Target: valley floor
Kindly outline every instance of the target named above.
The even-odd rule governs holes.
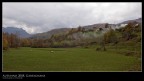
[[[141,71],[141,58],[139,57],[131,56],[127,56],[122,54],[118,54],[120,51],[120,49],[103,51],[96,51],[95,48],[36,48],[20,47],[22,48],[15,49],[13,48],[3,52],[3,72],[10,71],[18,71],[22,72],[35,71],[45,72],[54,71],[90,71],[94,72],[101,71],[120,71],[124,72],[131,71]]]

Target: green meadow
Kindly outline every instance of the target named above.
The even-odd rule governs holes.
[[[110,49],[106,51],[96,51],[95,48],[92,47],[88,48],[80,48],[82,47],[76,48],[35,48],[23,47],[17,48],[19,49],[12,48],[7,51],[3,51],[3,60],[2,58],[3,66],[3,72],[10,71],[18,71],[22,72],[22,71],[26,72],[33,71],[37,72],[38,71],[42,72],[57,71],[65,71],[63,72],[72,71],[72,72],[75,71],[83,72],[87,71],[96,72],[109,72],[114,71],[112,72],[118,71],[122,72],[135,71],[141,71],[141,60],[140,56],[133,56],[125,55],[124,52],[125,50],[121,48],[114,49],[112,49],[116,47],[105,47]]]

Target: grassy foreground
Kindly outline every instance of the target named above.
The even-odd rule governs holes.
[[[6,71],[130,71],[131,69],[132,68],[136,66],[136,67],[140,68],[141,63],[140,58],[130,56],[126,56],[121,54],[117,54],[117,51],[95,51],[95,49],[93,48],[53,48],[26,48],[22,47],[18,49],[10,49],[9,51],[3,52],[3,69],[4,73]],[[51,52],[52,51],[54,52]]]

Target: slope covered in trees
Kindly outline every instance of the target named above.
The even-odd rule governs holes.
[[[101,28],[90,30],[85,30],[85,29],[81,27],[75,28],[73,28],[67,32],[60,33],[58,34],[53,34],[50,38],[46,39],[37,39],[23,38],[19,38],[17,34],[13,34],[3,33],[3,49],[8,49],[10,47],[14,47],[16,48],[20,46],[38,47],[56,47],[54,48],[63,47],[73,47],[82,46],[86,46],[94,44],[99,44],[100,41],[104,41],[105,44],[112,43],[117,44],[118,42],[132,40],[137,40],[137,42],[140,42],[141,40],[141,28],[140,24],[136,23],[129,23],[129,24],[122,28],[118,29],[115,30],[110,27],[106,28],[107,30],[108,31],[103,31],[105,30]]]
[[[94,44],[98,44],[101,42],[99,41],[104,41],[105,44],[112,43],[117,44],[118,42],[122,42],[130,40],[139,40],[140,42],[141,36],[141,28],[140,24],[136,23],[130,23],[124,27],[119,29],[115,29],[115,30],[110,27],[104,29],[107,29],[107,31],[103,31],[105,30],[101,28],[90,30],[85,30],[85,29],[81,27],[77,28],[73,28],[67,32],[57,34],[53,34],[49,39],[31,39],[33,43],[32,46],[33,47],[53,47],[57,48],[62,47],[73,47],[82,46],[86,46]],[[38,43],[39,41],[39,45],[37,45]]]
[[[61,30],[57,29],[50,31],[51,33],[48,37],[46,32],[44,36],[45,37],[37,37],[23,38],[19,38],[19,34],[17,33],[13,34],[5,33],[3,31],[3,49],[6,50],[9,48],[26,47],[43,48],[49,48],[47,47],[57,48],[64,47],[62,48],[71,47],[86,47],[92,45],[99,45],[103,47],[107,44],[113,43],[111,44],[115,45],[118,44],[122,42],[125,42],[130,41],[134,43],[139,42],[141,42],[141,27],[142,27],[141,23],[132,21],[134,22],[131,22],[126,25],[124,25],[117,27],[116,25],[108,24],[109,23],[101,24],[97,24],[85,26],[80,26],[77,28],[62,28]],[[91,28],[88,28],[89,27]]]

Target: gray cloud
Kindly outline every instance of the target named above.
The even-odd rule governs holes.
[[[36,33],[49,31],[49,30],[57,28],[70,27],[78,27],[79,25],[84,26],[82,25],[87,25],[99,23],[117,23],[121,22],[125,20],[133,19],[137,18],[142,17],[142,3],[13,3],[15,2],[11,3],[6,2],[4,3],[3,4],[3,27],[12,26],[25,29],[27,32],[32,33]]]

